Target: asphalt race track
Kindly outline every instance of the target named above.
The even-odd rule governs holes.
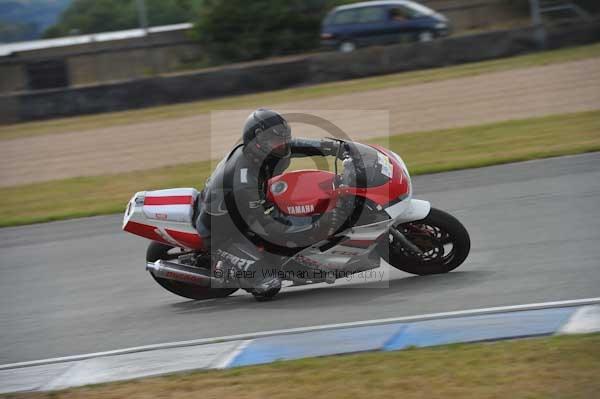
[[[120,232],[121,216],[99,217],[0,230],[0,364],[86,353],[149,344],[258,331],[485,307],[583,298],[600,296],[600,220],[597,216],[600,203],[600,153],[589,154],[418,177],[414,179],[415,197],[430,200],[434,206],[447,210],[463,221],[472,236],[472,252],[466,263],[456,271],[445,275],[417,277],[394,271],[389,288],[364,289],[322,285],[285,289],[273,302],[259,303],[242,291],[227,299],[198,302],[178,298],[159,287],[144,270],[145,240]]]

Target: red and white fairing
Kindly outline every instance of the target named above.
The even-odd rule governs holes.
[[[468,253],[470,239],[463,226],[440,210],[430,213],[431,207],[429,202],[412,198],[412,187],[409,173],[402,159],[395,153],[382,147],[338,141],[337,154],[343,150],[343,159],[338,173],[339,161],[336,157],[335,173],[317,170],[290,171],[274,177],[267,182],[264,214],[272,213],[271,205],[275,205],[279,211],[289,216],[283,235],[287,235],[286,252],[278,268],[294,286],[324,282],[332,283],[337,279],[380,268],[382,259],[399,269],[418,274],[422,272],[403,265],[404,257],[398,261],[388,249],[388,244],[419,254],[434,248],[440,256],[430,259],[422,257],[423,262],[436,262],[441,259],[448,271],[457,267]],[[225,256],[224,261],[213,263],[194,224],[200,194],[194,187],[137,192],[128,204],[123,223],[123,230],[150,240],[186,250],[181,254],[167,254],[167,247],[152,245],[145,267],[165,289],[187,298],[204,299],[228,295],[242,287],[243,279],[237,272],[248,262],[254,263],[263,256],[264,247],[250,245],[242,240],[233,240],[226,249],[220,249]],[[445,250],[437,238],[430,235],[427,228],[430,224],[443,230],[448,226],[447,234],[453,241],[451,251],[455,251],[456,243],[462,245],[462,259],[451,256],[443,257]],[[423,245],[424,249],[411,241],[413,230],[420,241],[431,241],[431,245]],[[157,260],[153,249],[162,250],[161,258]],[[214,276],[208,269],[206,261],[214,268]],[[231,288],[222,286],[225,282],[234,284]],[[383,275],[378,273],[379,282],[383,281]],[[247,205],[255,206],[255,200]],[[430,271],[438,274],[438,268]],[[216,275],[219,270],[226,274]]]
[[[195,188],[178,188],[163,190],[138,192],[132,198],[128,204],[123,223],[123,230],[148,239],[191,250],[199,250],[203,248],[202,239],[193,226],[194,207],[199,194]]]
[[[330,172],[315,170],[299,170],[282,174],[269,180],[267,198],[272,203],[276,204],[279,210],[285,214],[296,216],[304,216],[320,214],[332,209],[336,202],[336,193],[333,189],[333,182],[335,175]]]
[[[430,207],[429,202],[412,199],[412,186],[408,169],[402,160],[397,154],[382,147],[373,145],[378,152],[386,165],[389,176],[387,183],[374,187],[364,188],[344,187],[333,190],[334,173],[326,171],[312,170],[303,170],[288,172],[272,178],[269,182],[269,189],[267,193],[267,199],[276,205],[280,211],[288,215],[297,216],[311,216],[321,214],[332,209],[336,204],[338,195],[353,195],[366,198],[382,208],[395,222],[407,222],[423,218],[428,214]]]
[[[353,227],[351,232],[345,232],[347,238],[355,242],[372,243],[392,225],[420,220],[426,217],[430,209],[430,202],[412,199],[412,188],[409,173],[403,161],[397,154],[382,147],[373,146],[379,153],[380,161],[386,164],[385,173],[389,180],[380,186],[367,188],[345,187],[334,188],[333,183],[335,176],[332,172],[313,170],[304,170],[288,172],[270,179],[268,186],[267,199],[276,205],[282,212],[292,216],[308,216],[317,215],[333,209],[336,205],[338,196],[345,195],[352,195],[365,197],[389,215],[389,220],[369,225]],[[202,239],[194,227],[192,218],[199,193],[195,188],[177,188],[164,190],[137,192],[128,204],[123,223],[123,230],[151,240],[190,250],[203,250]]]

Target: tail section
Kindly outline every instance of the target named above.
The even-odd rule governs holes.
[[[191,250],[200,250],[204,247],[202,240],[193,225],[193,221],[195,206],[199,194],[197,190],[192,188],[178,188],[172,189],[142,192],[136,193],[129,202],[124,217],[123,230],[148,239],[166,244]]]

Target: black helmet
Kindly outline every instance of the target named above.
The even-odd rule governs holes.
[[[245,150],[255,154],[259,158],[264,158],[271,155],[280,158],[286,158],[290,156],[290,150],[291,130],[286,120],[278,113],[274,111],[262,108],[253,112],[247,119],[244,125],[243,132],[243,141]]]

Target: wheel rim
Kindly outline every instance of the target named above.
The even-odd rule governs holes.
[[[348,53],[354,51],[356,47],[355,47],[354,43],[350,42],[343,42],[340,46],[340,51],[344,53]]]
[[[402,253],[403,256],[413,259],[421,264],[449,264],[454,258],[456,254],[456,250],[454,242],[451,235],[438,226],[421,223],[413,223],[401,226],[399,230],[405,237],[419,248],[423,252],[420,254],[411,253],[399,244],[392,245],[392,250]]]
[[[421,32],[419,35],[419,41],[422,42],[428,42],[433,40],[433,35],[431,32],[425,31],[427,32]]]

